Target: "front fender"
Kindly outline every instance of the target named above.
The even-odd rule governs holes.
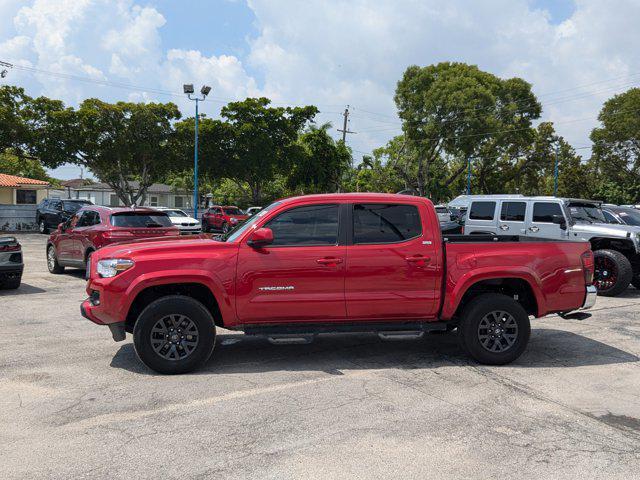
[[[445,298],[442,309],[441,316],[441,320],[449,320],[453,317],[465,294],[471,287],[479,282],[487,280],[510,279],[518,279],[526,281],[530,287],[536,299],[538,316],[544,315],[547,310],[546,301],[542,287],[542,283],[535,273],[529,269],[525,268],[512,268],[506,269],[501,267],[500,271],[496,271],[493,267],[483,267],[472,270],[465,273],[454,281],[447,279]]]
[[[234,308],[231,297],[225,288],[221,280],[216,274],[209,271],[196,269],[191,269],[187,271],[165,270],[151,272],[136,277],[127,288],[125,293],[122,297],[123,303],[120,310],[128,313],[133,302],[139,293],[148,288],[161,285],[174,284],[197,283],[206,286],[212,293],[218,304],[223,319],[228,323],[232,323],[235,316]]]

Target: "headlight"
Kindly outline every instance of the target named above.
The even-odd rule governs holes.
[[[107,259],[98,261],[97,266],[97,271],[100,276],[104,278],[110,278],[115,276],[119,273],[133,267],[134,263],[132,260],[124,259]]]

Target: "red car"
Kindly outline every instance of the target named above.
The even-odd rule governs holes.
[[[212,206],[202,215],[202,227],[204,232],[209,232],[214,230],[226,233],[232,228],[243,221],[250,217],[235,206]]]
[[[417,338],[429,331],[457,329],[461,345],[477,362],[503,365],[521,356],[530,337],[530,318],[592,307],[595,301],[593,256],[588,242],[551,240],[513,236],[460,235],[442,238],[434,205],[425,198],[401,195],[352,193],[295,197],[272,203],[233,232],[216,239],[163,240],[105,247],[93,255],[87,287],[88,299],[81,304],[81,314],[98,325],[108,325],[115,341],[124,340],[127,332],[132,333],[136,351],[144,364],[161,373],[184,373],[204,364],[213,351],[217,326],[266,336],[274,343],[308,342],[318,333],[345,332],[377,332],[382,339]]]
[[[160,236],[179,236],[179,229],[173,225],[166,213],[146,208],[113,208],[91,205],[82,208],[68,221],[59,225],[57,229],[51,233],[46,245],[47,264],[49,271],[56,274],[63,272],[65,267],[85,268],[91,255],[97,250],[110,244]]]

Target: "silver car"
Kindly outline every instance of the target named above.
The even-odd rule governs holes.
[[[21,246],[15,237],[11,236],[0,236],[0,288],[13,289],[19,288],[24,267]]]

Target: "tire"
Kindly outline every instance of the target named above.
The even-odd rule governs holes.
[[[530,338],[530,323],[528,315],[524,309],[519,303],[508,296],[500,294],[489,293],[476,297],[463,310],[458,328],[458,337],[460,346],[474,359],[480,363],[490,365],[501,365],[509,363],[517,359],[525,350]],[[498,327],[499,341],[491,335],[496,331],[494,325]]]
[[[598,291],[598,295],[612,297],[620,294],[627,289],[633,278],[633,271],[630,261],[620,252],[613,250],[604,249],[594,251],[594,261],[595,267],[594,284]]]
[[[178,374],[190,372],[202,366],[211,356],[215,344],[216,334],[215,324],[211,314],[201,303],[192,298],[180,295],[171,295],[156,300],[147,306],[139,316],[133,330],[134,347],[139,358],[147,366],[160,374]],[[185,332],[190,332],[196,336],[196,343],[192,351],[187,352],[189,335]],[[178,333],[178,327],[187,325],[187,330]],[[154,348],[152,340],[152,332],[157,342]],[[170,335],[176,336],[172,344]],[[162,325],[163,331],[159,328],[153,329]],[[185,357],[179,357],[184,353]],[[185,319],[190,323],[186,324]]]
[[[46,234],[49,233],[49,230],[44,221],[45,220],[40,219],[40,220],[38,223],[39,228],[39,232],[42,234]]]
[[[52,245],[47,246],[47,266],[50,273],[55,274],[60,274],[64,272],[65,268],[58,263],[57,255],[55,251],[55,247]]]
[[[17,278],[13,278],[9,280],[6,281],[0,285],[1,288],[8,289],[16,289],[20,287],[21,281],[21,277]]]

